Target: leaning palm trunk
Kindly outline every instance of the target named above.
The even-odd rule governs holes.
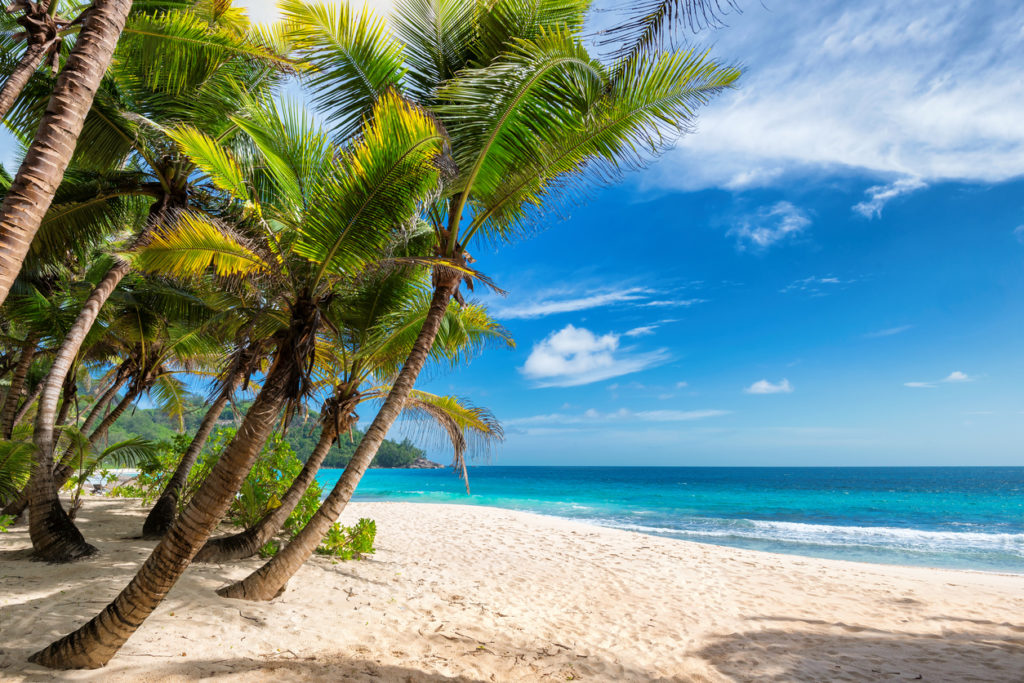
[[[241,426],[196,494],[129,584],[103,611],[82,627],[33,655],[29,660],[51,668],[98,668],[106,664],[160,603],[175,584],[226,512],[264,444],[286,399],[294,392],[299,374],[297,343],[307,343],[313,334],[308,321],[296,320],[293,313],[293,325],[286,339],[279,344],[274,362],[265,379],[262,389],[247,412]]]
[[[45,57],[47,52],[47,44],[32,44],[26,48],[13,72],[7,78],[0,89],[0,122],[4,119],[16,101],[22,91]]]
[[[36,353],[38,340],[40,335],[34,331],[29,331],[22,345],[19,359],[11,379],[9,390],[3,404],[2,412],[0,412],[0,435],[5,439],[11,439],[19,402],[29,370]]]
[[[315,478],[316,474],[334,442],[338,432],[337,423],[332,419],[328,419],[324,424],[320,438],[309,458],[286,492],[282,497],[279,505],[268,512],[253,526],[240,533],[209,540],[195,557],[194,562],[222,562],[249,557],[255,554],[279,532]]]
[[[87,431],[110,402],[123,381],[128,378],[125,377],[117,382],[109,389],[101,395],[88,414],[81,428],[83,432]],[[10,515],[16,518],[20,517],[28,506],[30,500],[29,491],[27,484],[23,491],[11,502],[0,511],[1,515]],[[55,484],[58,489],[65,483],[73,469],[70,465],[73,455],[73,447],[68,447],[60,462],[55,469]],[[62,472],[63,467],[67,469],[66,475]]]
[[[175,520],[180,495],[186,485],[189,472],[206,443],[230,397],[230,387],[226,387],[207,412],[196,433],[178,464],[166,487],[145,520],[142,534],[144,538],[156,539],[165,535]]]
[[[103,419],[103,420],[88,437],[88,445],[90,449],[106,437],[110,427],[125,411],[138,396],[142,389],[135,391],[129,391]],[[54,479],[58,490],[67,482],[74,470],[75,450],[74,446],[70,446],[54,469]]]
[[[57,352],[45,383],[36,417],[34,439],[36,446],[36,460],[29,486],[30,498],[30,532],[35,557],[49,561],[64,562],[92,554],[97,550],[87,543],[64,511],[60,503],[53,470],[55,409],[61,388],[88,332],[91,328],[103,305],[129,269],[127,262],[118,262],[107,273],[90,295]]]
[[[452,296],[461,281],[461,277],[450,275],[436,285],[430,307],[410,353],[381,408],[364,436],[339,480],[312,518],[294,539],[272,559],[243,580],[219,590],[219,594],[225,597],[262,601],[271,600],[282,592],[287,582],[312,555],[331,526],[338,518],[352,495],[361,478],[370,465],[391,426],[400,414],[432,347]]]
[[[13,425],[15,426],[20,423],[42,392],[43,387],[43,383],[39,382],[35,387],[28,395],[15,415],[13,421]]]
[[[57,81],[36,135],[0,207],[0,303],[4,302],[68,165],[99,85],[110,63],[119,35],[123,29],[133,0],[96,0],[85,16],[77,40]],[[46,489],[44,482],[40,481],[41,491]]]

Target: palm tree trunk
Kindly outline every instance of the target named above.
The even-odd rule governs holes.
[[[72,366],[64,380],[61,395],[62,396],[60,406],[56,417],[54,420],[54,427],[58,428],[62,427],[66,424],[71,407],[75,404],[77,397],[77,369]]]
[[[22,91],[45,57],[48,45],[44,44],[31,44],[26,48],[13,72],[8,76],[0,90],[0,122],[4,119]]]
[[[110,63],[116,44],[132,5],[132,0],[95,0],[86,13],[77,40],[57,81],[36,135],[0,208],[0,305],[5,301],[43,217],[49,208],[56,190],[70,161],[86,117],[102,78]]]
[[[280,505],[267,512],[256,524],[242,532],[208,541],[194,558],[194,562],[216,563],[249,557],[255,554],[280,531],[314,479],[335,440],[338,433],[337,423],[331,419],[324,423],[319,440],[307,461],[280,501]]]
[[[19,401],[23,391],[28,372],[36,353],[39,334],[33,330],[28,333],[21,347],[21,354],[12,376],[9,390],[5,399],[0,417],[0,435],[5,439],[11,439]]]
[[[145,520],[142,534],[144,538],[155,539],[163,537],[170,528],[176,518],[179,497],[187,482],[188,474],[206,443],[230,397],[232,385],[228,385],[207,412],[196,433],[163,491]]]
[[[34,439],[36,446],[36,460],[29,486],[30,496],[30,533],[36,558],[56,562],[65,562],[92,554],[97,550],[87,543],[61,507],[53,471],[54,431],[54,415],[60,390],[88,332],[91,328],[102,307],[129,269],[128,262],[120,261],[111,268],[90,295],[57,352],[45,383],[36,417]]]
[[[109,428],[138,396],[142,389],[127,392],[113,409],[105,416],[103,420],[89,436],[88,441],[89,447],[93,446],[106,436]],[[74,447],[69,447],[60,461],[54,469],[54,475],[55,484],[58,490],[65,484],[74,471],[75,451]]]
[[[88,430],[97,417],[105,408],[127,377],[117,382],[98,399],[88,415],[81,428],[83,432]],[[20,517],[29,504],[30,498],[28,484],[22,492],[0,512],[0,514],[13,516],[16,518]],[[55,470],[55,484],[59,490],[66,481],[73,469],[69,464],[73,457],[73,447],[68,447]],[[63,468],[66,468],[66,474],[64,474]]]
[[[337,520],[372,461],[391,426],[400,414],[432,347],[452,296],[461,281],[460,276],[451,276],[435,287],[430,307],[410,353],[387,397],[335,486],[314,515],[298,535],[269,561],[247,577],[218,591],[224,597],[261,601],[271,600],[283,591],[287,582],[313,553],[332,524]]]
[[[96,668],[104,666],[160,603],[174,585],[224,515],[270,433],[287,395],[297,361],[287,346],[284,351],[280,349],[259,393],[236,434],[192,500],[158,544],[131,582],[103,611],[82,627],[31,656],[30,661],[55,669]]]
[[[33,390],[28,395],[17,412],[13,419],[13,426],[17,426],[27,413],[33,403],[37,400],[43,389],[43,382],[39,382]]]

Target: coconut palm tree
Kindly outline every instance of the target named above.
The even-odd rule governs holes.
[[[320,438],[308,460],[276,507],[268,512],[258,523],[240,533],[210,540],[196,556],[196,562],[220,562],[254,555],[279,531],[304,494],[336,439],[354,426],[358,418],[355,412],[360,403],[381,398],[388,393],[387,378],[402,362],[414,337],[407,331],[419,329],[429,303],[423,283],[409,278],[405,272],[391,271],[361,281],[351,290],[340,295],[327,312],[330,323],[318,353],[318,367],[313,370],[334,390],[322,407]],[[454,366],[490,343],[514,344],[507,332],[478,305],[450,306],[432,352],[434,362]],[[419,392],[411,396],[405,411],[432,416],[450,438],[455,450],[455,462],[461,464],[466,444],[462,430],[451,430],[452,425],[466,420],[474,409],[461,403]],[[473,421],[463,424],[474,433],[500,438],[500,428],[487,411],[481,411]],[[361,477],[364,472],[353,470],[348,477]],[[319,529],[320,537],[327,529]]]
[[[17,174],[0,207],[0,304],[6,299],[40,223],[50,204],[69,162],[99,84],[111,60],[117,40],[126,21],[133,0],[95,0],[85,20],[85,25],[54,87],[47,110]]]
[[[460,299],[460,285],[483,279],[472,268],[467,246],[475,241],[502,242],[512,240],[541,217],[544,204],[558,190],[574,189],[588,181],[614,179],[622,168],[636,167],[664,148],[691,125],[695,108],[732,83],[740,73],[693,52],[669,53],[653,57],[638,51],[607,67],[588,55],[579,38],[587,2],[490,3],[407,0],[398,4],[393,18],[395,32],[405,45],[355,49],[352,44],[369,35],[379,42],[391,39],[384,32],[362,28],[367,20],[288,0],[281,6],[292,24],[300,54],[316,68],[318,89],[315,100],[343,129],[377,90],[407,86],[408,92],[438,117],[448,133],[457,172],[426,215],[435,238],[432,303],[404,364],[348,466],[355,474],[365,471],[408,398],[434,342],[452,297]],[[282,556],[277,567],[265,567],[244,582],[227,587],[222,595],[266,600],[275,597],[297,565]],[[359,474],[340,481],[325,512],[338,514],[352,494]],[[293,541],[295,557],[308,556],[319,540],[304,536]],[[405,56],[405,69],[393,64],[397,56]],[[357,81],[352,72],[375,75]]]
[[[225,277],[244,273],[263,276],[277,314],[263,317],[278,324],[270,330],[274,349],[260,389],[239,428],[198,491],[130,583],[112,603],[85,626],[32,656],[34,662],[57,668],[96,667],[106,663],[167,594],[223,516],[284,407],[302,398],[311,388],[307,374],[323,320],[322,311],[354,277],[388,253],[438,184],[437,160],[444,150],[444,137],[430,116],[393,95],[381,98],[357,141],[346,149],[327,149],[312,174],[298,174],[279,148],[268,142],[259,121],[235,120],[248,134],[267,165],[267,182],[278,186],[262,195],[284,200],[278,212],[273,204],[263,204],[255,186],[251,191],[235,157],[195,130],[183,128],[178,137],[183,146],[213,148],[216,165],[199,165],[215,183],[244,196],[253,224],[265,232],[275,251],[262,254],[197,215],[184,213],[176,226],[156,234],[139,256],[139,268],[155,267],[185,275],[214,271]]]
[[[174,144],[163,132],[162,126],[183,119],[202,122],[206,130],[221,137],[233,128],[228,118],[230,95],[240,89],[258,92],[275,85],[278,62],[271,51],[264,49],[265,63],[249,63],[254,48],[240,54],[234,49],[201,50],[170,60],[166,42],[143,37],[123,43],[118,65],[101,90],[86,125],[86,133],[76,153],[79,166],[104,168],[104,180],[111,188],[97,196],[74,198],[56,208],[55,227],[72,227],[87,219],[93,226],[110,222],[98,219],[123,203],[122,198],[133,195],[154,199],[129,240],[129,245],[144,242],[153,227],[172,220],[204,193],[193,181],[194,169],[183,156],[172,153]],[[68,561],[94,552],[62,512],[53,478],[54,414],[60,388],[103,306],[132,267],[127,259],[117,256],[93,291],[60,346],[40,398],[36,419],[37,466],[30,493],[33,509],[33,545],[36,556],[51,561]],[[208,40],[237,37],[237,17],[221,13],[216,18],[228,22],[228,28],[205,22],[193,12],[174,12],[145,18],[154,32],[180,33],[189,28]],[[142,174],[149,182],[140,182]]]
[[[0,303],[4,302],[74,153],[96,95],[109,65],[132,6],[132,0],[95,0],[82,16],[75,43],[51,91],[47,88],[24,104],[30,120],[39,121],[25,129],[26,137],[35,134],[21,166],[0,207]],[[153,11],[138,14],[122,42],[118,63],[151,92],[141,100],[151,103],[192,95],[197,85],[211,83],[211,66],[228,61],[245,64],[244,69],[251,70],[254,63],[282,65],[286,62],[266,45],[274,39],[270,33],[247,31],[245,14],[227,3],[196,3],[187,11],[166,11],[183,3],[152,3]],[[104,143],[86,130],[86,136],[102,147]],[[230,102],[230,93],[221,98],[222,105]],[[56,8],[56,0],[46,6]],[[40,102],[47,102],[43,112]]]

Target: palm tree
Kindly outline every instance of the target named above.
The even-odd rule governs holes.
[[[0,37],[0,45],[4,50],[5,58],[10,59],[9,70],[5,68],[6,77],[0,90],[0,121],[6,116],[29,80],[45,60],[53,74],[58,73],[60,50],[63,40],[62,31],[74,23],[57,15],[59,2],[55,0],[44,0],[38,3],[31,0],[17,0],[8,6],[0,22],[4,23]],[[12,58],[16,51],[15,44],[23,42],[26,46],[16,61]],[[12,18],[15,13],[20,13],[17,19]]]
[[[50,101],[35,137],[0,207],[0,304],[6,299],[40,223],[49,206],[70,160],[95,94],[111,60],[117,40],[123,28],[133,0],[95,0],[89,11],[75,45],[54,87]]]
[[[740,73],[692,52],[649,55],[642,51],[630,52],[608,68],[588,55],[579,38],[588,2],[491,3],[404,0],[395,8],[394,30],[405,45],[400,45],[368,19],[288,0],[281,5],[293,29],[300,54],[316,68],[317,102],[343,130],[379,91],[406,86],[409,94],[436,115],[448,133],[457,172],[427,214],[434,236],[433,298],[419,333],[383,404],[348,464],[354,473],[364,472],[407,400],[430,351],[452,298],[461,300],[460,285],[484,279],[472,269],[467,247],[475,240],[510,241],[539,218],[538,213],[553,192],[575,189],[586,181],[615,179],[622,168],[636,167],[667,146],[690,127],[696,107],[733,83]],[[248,590],[239,583],[224,594],[269,600],[283,584],[281,577],[265,578],[274,571],[266,568],[259,589]],[[326,511],[340,510],[355,489],[357,474],[338,486],[336,503]],[[306,554],[316,543],[303,537],[296,555]],[[373,48],[358,43],[372,36]],[[394,63],[404,55],[405,65]]]
[[[130,130],[125,138],[124,125],[115,117],[106,121],[101,113],[87,117],[127,19],[133,0],[96,0],[83,16],[75,45],[51,92],[44,84],[41,92],[23,102],[17,126],[28,136],[36,135],[0,209],[0,304],[5,298],[76,149],[80,134],[109,159],[131,141]],[[159,109],[190,102],[210,98],[211,90],[219,90],[218,105],[230,111],[232,92],[221,72],[230,70],[234,79],[247,83],[270,64],[276,69],[292,65],[275,52],[273,33],[250,28],[244,13],[227,2],[191,3],[170,1],[140,3],[144,9],[131,19],[119,48],[117,66],[135,81],[135,102]],[[171,195],[175,183],[166,183],[162,188]],[[39,104],[49,102],[44,113]]]
[[[314,478],[330,448],[339,436],[353,428],[357,420],[356,407],[364,401],[379,399],[388,393],[386,378],[403,360],[414,337],[407,331],[419,329],[428,303],[422,284],[410,279],[403,272],[393,271],[364,281],[338,298],[328,311],[330,324],[318,354],[318,367],[313,371],[333,386],[333,393],[324,403],[321,413],[321,435],[311,455],[275,508],[271,510],[256,524],[242,532],[208,541],[194,560],[198,562],[220,562],[252,556],[280,530]],[[432,350],[433,360],[454,366],[489,343],[502,342],[514,346],[509,334],[478,305],[457,306],[452,304]],[[465,447],[462,429],[451,430],[453,424],[460,423],[477,434],[500,435],[500,429],[486,411],[481,411],[474,422],[464,422],[474,409],[457,402],[417,391],[406,405],[406,411],[432,416],[454,443],[456,463],[461,463]],[[353,469],[347,476],[360,478],[364,472]],[[319,529],[320,537],[327,529]],[[301,564],[308,555],[297,561]]]
[[[58,207],[56,224],[73,226],[81,222],[83,213],[96,225],[97,214],[121,204],[104,200],[132,194],[154,197],[141,228],[131,239],[132,244],[143,243],[154,226],[173,220],[177,213],[189,207],[191,197],[202,192],[192,180],[194,168],[182,156],[167,152],[173,145],[159,126],[186,118],[201,121],[217,136],[233,130],[225,103],[238,88],[257,91],[273,85],[276,63],[271,52],[264,49],[265,65],[237,64],[242,60],[237,49],[212,49],[178,58],[179,62],[161,63],[167,56],[166,42],[142,38],[125,42],[118,66],[103,87],[85,127],[87,133],[75,155],[81,165],[115,166],[106,174],[112,185],[109,197],[83,197],[76,207],[74,199]],[[54,410],[58,399],[58,391],[103,306],[132,267],[127,259],[117,256],[82,308],[78,319],[64,338],[42,392],[36,418],[37,464],[31,490],[34,553],[50,561],[68,561],[94,552],[65,516],[57,498],[57,487],[52,479]],[[181,32],[182,27],[200,30],[200,37],[221,39],[236,32],[236,17],[219,15],[233,25],[227,35],[217,24],[200,24],[200,17],[187,11],[144,18],[168,33]],[[128,103],[142,103],[141,111],[127,111]],[[138,180],[142,167],[150,182]],[[147,122],[139,126],[131,122],[140,118]],[[240,55],[251,57],[255,47]]]
[[[307,373],[323,318],[322,309],[330,304],[340,287],[392,249],[394,240],[439,182],[436,161],[444,148],[444,138],[431,117],[395,96],[382,97],[358,140],[347,150],[325,148],[315,169],[290,165],[282,150],[269,143],[259,121],[235,121],[249,134],[262,159],[270,163],[263,195],[250,190],[235,158],[196,130],[183,129],[177,138],[188,146],[212,150],[216,165],[199,164],[215,183],[244,195],[253,221],[275,250],[262,255],[197,215],[183,215],[177,226],[159,233],[139,255],[140,267],[162,265],[165,272],[175,269],[182,275],[205,273],[212,269],[224,277],[245,272],[266,277],[268,300],[276,306],[276,330],[272,330],[273,354],[260,389],[239,428],[199,490],[130,583],[111,604],[86,625],[32,656],[34,662],[55,668],[98,667],[106,663],[167,594],[226,511],[286,403],[297,401],[310,389]],[[283,200],[279,210],[259,200],[264,196]]]

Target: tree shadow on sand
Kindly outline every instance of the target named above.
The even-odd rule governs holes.
[[[738,681],[885,681],[892,680],[1021,682],[1024,678],[1024,640],[1020,627],[1008,624],[979,623],[968,620],[939,616],[925,619],[950,623],[935,632],[889,631],[839,622],[778,617],[758,617],[751,621],[778,622],[779,627],[719,636],[699,651],[698,655],[725,676]],[[965,630],[971,622],[988,628]]]

